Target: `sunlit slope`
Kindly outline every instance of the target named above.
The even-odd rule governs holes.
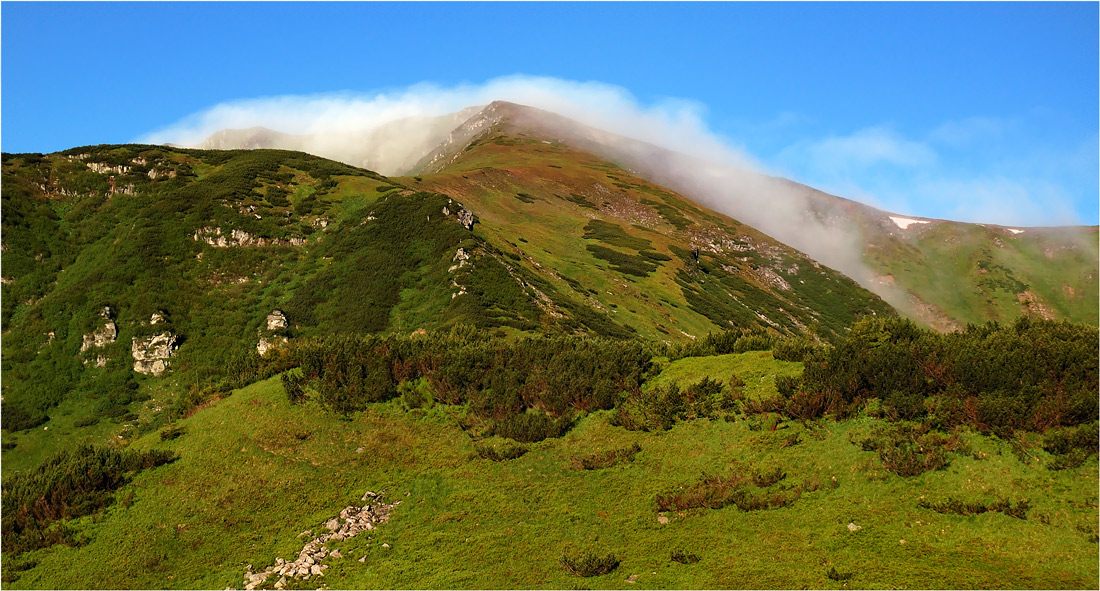
[[[178,150],[147,146],[97,146],[49,155],[5,155],[3,166],[3,379],[5,429],[23,429],[43,423],[52,407],[68,396],[86,400],[77,410],[89,421],[127,416],[127,406],[150,395],[143,385],[169,383],[182,388],[214,387],[227,366],[250,362],[260,341],[346,333],[407,332],[466,324],[487,330],[573,332],[623,337],[633,333],[605,312],[593,309],[582,299],[561,294],[505,256],[474,227],[462,224],[463,205],[444,195],[409,190],[374,173],[300,153],[266,150],[225,152]],[[156,334],[172,335],[176,347],[163,378],[135,374],[132,342]],[[116,333],[89,347],[84,343],[110,322]],[[287,324],[271,331],[266,317],[279,309]]]
[[[883,470],[877,455],[853,443],[885,423],[865,417],[845,422],[781,422],[773,432],[760,420],[698,420],[678,424],[668,432],[634,432],[610,425],[607,411],[586,416],[567,436],[536,443],[519,459],[495,462],[477,456],[474,442],[458,425],[455,407],[408,411],[396,400],[374,406],[350,420],[339,420],[314,405],[290,406],[277,378],[238,391],[178,424],[184,434],[166,443],[154,432],[134,442],[131,448],[175,450],[180,460],[139,474],[102,516],[72,524],[89,542],[76,546],[58,545],[4,562],[7,588],[242,588],[242,573],[295,557],[306,540],[347,505],[358,505],[367,490],[401,502],[388,523],[354,538],[327,543],[343,556],[327,558],[325,576],[290,583],[296,588],[568,588],[623,588],[632,583],[647,588],[1089,588],[1097,581],[1094,541],[1096,464],[1058,472],[1020,462],[1009,443],[975,434],[964,435],[970,452],[954,454],[948,469],[905,478]],[[784,507],[744,512],[738,506],[659,513],[654,498],[697,482],[701,473],[722,475],[779,467],[786,475],[778,490],[810,482],[821,486]],[[799,364],[774,361],[767,352],[688,359],[671,364],[660,376],[683,383],[735,373],[752,385],[752,398],[775,396],[774,377],[799,373]],[[1028,520],[993,512],[971,516],[943,514],[918,506],[922,500],[940,501],[949,497],[987,501],[1031,499]],[[612,573],[580,580],[563,569],[558,557],[585,551],[615,554],[622,562]],[[641,449],[632,460],[599,470],[575,470],[573,459],[636,445]],[[676,551],[698,557],[695,564],[681,564],[669,558]]]
[[[446,169],[467,159],[466,148],[495,124],[504,122],[515,136],[551,140],[554,146],[568,146],[599,157],[701,204],[739,214],[733,216],[805,252],[810,258],[833,265],[910,317],[942,331],[972,322],[1009,321],[1023,314],[1097,324],[1100,299],[1097,288],[1100,265],[1096,227],[1017,228],[916,218],[929,223],[906,224],[903,217],[783,179],[735,168],[723,169],[721,184],[702,178],[715,172],[713,165],[683,154],[590,127],[550,112],[505,102],[495,102],[454,130],[446,141],[422,159],[415,169],[423,174]]]
[[[455,196],[478,215],[480,231],[509,255],[565,293],[572,293],[644,336],[661,339],[695,336],[723,328],[770,328],[786,334],[834,336],[858,315],[892,313],[890,307],[853,281],[748,226],[699,205],[589,153],[538,136],[512,123],[507,110],[491,118],[467,122],[469,139],[442,147],[432,166],[439,172],[401,179],[403,183]]]
[[[1096,325],[1100,320],[1100,256],[1097,226],[1036,227],[965,223],[892,214],[798,185],[821,219],[839,215],[851,221],[864,246],[864,262],[874,273],[868,285],[903,313],[940,330],[989,321],[1010,322],[1021,315],[1068,320]]]

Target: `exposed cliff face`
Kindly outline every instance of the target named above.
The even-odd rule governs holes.
[[[134,371],[147,375],[160,376],[169,368],[171,359],[178,347],[178,337],[170,331],[165,331],[145,337],[135,337],[132,342],[131,352],[134,359]],[[163,323],[165,318],[160,314],[153,314],[150,323],[154,325]]]
[[[218,227],[201,227],[193,236],[194,240],[204,242],[216,248],[239,247],[292,246],[300,246],[306,243],[305,238],[297,237],[292,237],[286,240],[281,239],[256,237],[242,230],[236,229],[231,230],[228,236],[224,235],[222,228]]]

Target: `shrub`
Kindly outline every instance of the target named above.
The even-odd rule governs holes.
[[[700,557],[694,554],[685,552],[681,550],[673,550],[670,554],[670,559],[675,562],[682,564],[694,564],[700,562]]]
[[[925,472],[944,469],[950,464],[949,453],[962,450],[966,447],[958,434],[947,436],[929,431],[929,426],[900,423],[888,429],[876,428],[871,435],[858,441],[863,451],[877,451],[885,469],[900,476],[907,477],[916,476]]]
[[[306,395],[303,387],[305,379],[300,373],[289,371],[281,374],[281,381],[288,400],[293,405],[302,404],[306,399]]]
[[[790,505],[800,497],[803,491],[802,485],[791,489],[767,490],[785,477],[785,472],[779,468],[767,473],[755,472],[735,466],[727,476],[703,474],[699,481],[689,486],[658,494],[656,498],[657,511],[677,511],[700,508],[719,509],[733,504],[743,511],[751,511],[772,509]],[[754,491],[749,485],[757,485]]]
[[[932,510],[942,514],[952,514],[965,516],[974,515],[990,512],[998,512],[1014,518],[1026,520],[1026,515],[1030,508],[1030,503],[1027,499],[1018,501],[1014,507],[1009,500],[1002,499],[988,504],[980,501],[967,502],[949,496],[946,500],[939,502],[934,502],[923,499],[918,503],[918,507]]]
[[[506,442],[498,446],[496,446],[480,443],[475,445],[475,451],[479,457],[497,462],[519,458],[529,451],[526,446]]]
[[[118,450],[89,446],[82,446],[74,450],[56,453],[31,470],[14,474],[5,479],[3,486],[2,508],[3,550],[13,554],[71,541],[70,533],[61,521],[97,512],[112,501],[111,493],[127,483],[136,472],[174,461],[177,457],[174,453],[163,451],[140,452],[131,450]]]
[[[600,452],[581,457],[575,456],[571,456],[571,465],[573,469],[580,470],[594,470],[607,468],[623,462],[633,462],[635,455],[641,451],[641,446],[634,442],[632,445],[624,448]]]
[[[493,422],[490,429],[490,434],[499,436],[524,443],[534,443],[549,438],[559,437],[568,431],[573,425],[573,419],[569,416],[563,416],[556,419],[551,418],[546,413],[537,411],[517,414]]]
[[[611,572],[619,566],[620,562],[613,552],[602,556],[589,552],[571,556],[563,553],[559,561],[567,571],[576,576],[583,577],[589,577],[603,575]]]
[[[74,422],[74,427],[78,428],[91,426],[99,423],[101,417],[94,415],[92,416],[86,417],[79,419]]]
[[[160,431],[160,437],[161,441],[166,441],[173,440],[185,434],[186,430],[184,427],[177,425],[172,425]]]

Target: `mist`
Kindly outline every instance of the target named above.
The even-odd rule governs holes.
[[[843,201],[813,194],[810,188],[779,178],[732,140],[710,131],[704,121],[706,106],[696,102],[672,99],[644,105],[622,88],[598,82],[577,82],[545,77],[509,76],[481,84],[450,87],[424,84],[384,93],[267,97],[220,104],[139,138],[139,142],[213,148],[254,147],[258,145],[300,150],[391,175],[403,174],[447,137],[448,133],[484,106],[498,99],[549,111],[595,129],[581,132],[588,144],[582,146],[698,202],[752,226],[856,280],[897,307],[907,306],[906,297],[879,282],[863,263],[861,229],[849,226],[853,218],[839,211]],[[257,126],[278,132],[263,136]]]

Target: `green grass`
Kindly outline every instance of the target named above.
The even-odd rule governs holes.
[[[131,444],[135,449],[172,449],[182,456],[176,463],[140,473],[127,488],[133,491],[132,506],[113,505],[102,516],[79,521],[90,542],[79,548],[56,546],[20,557],[38,563],[7,586],[13,588],[220,588],[237,585],[247,565],[262,566],[295,553],[304,542],[295,536],[320,524],[368,490],[386,490],[388,498],[402,500],[390,522],[370,534],[327,545],[344,553],[344,559],[331,559],[323,583],[332,588],[569,588],[581,583],[558,563],[561,555],[615,554],[622,562],[611,574],[583,579],[590,588],[622,588],[630,575],[644,588],[840,588],[828,572],[851,573],[848,588],[1094,587],[1097,581],[1096,546],[1082,529],[1095,528],[1097,516],[1097,464],[1058,472],[1022,464],[1002,441],[968,434],[972,455],[956,455],[947,469],[905,479],[883,471],[876,456],[848,442],[880,423],[866,417],[842,423],[781,423],[775,432],[751,430],[749,421],[692,421],[662,433],[631,432],[609,425],[607,411],[588,415],[564,438],[531,444],[523,457],[498,463],[480,458],[448,406],[406,412],[399,401],[377,405],[345,422],[310,404],[290,407],[276,378],[247,387],[181,423],[187,433],[166,443],[154,432]],[[701,472],[726,474],[736,466],[783,467],[791,484],[810,479],[826,484],[785,508],[748,512],[731,507],[664,514],[669,523],[659,523],[655,495],[697,481]],[[655,384],[737,372],[761,396],[771,389],[768,377],[796,371],[798,364],[777,363],[761,353],[680,360],[668,365]],[[950,495],[967,500],[995,497],[1032,501],[1027,521],[996,513],[968,516],[946,515],[917,507],[923,497],[935,501]],[[571,458],[633,446],[642,447],[634,461],[592,471],[572,469]],[[701,558],[695,565],[672,562],[670,552],[688,547]],[[784,449],[779,442],[797,433],[802,443]]]

